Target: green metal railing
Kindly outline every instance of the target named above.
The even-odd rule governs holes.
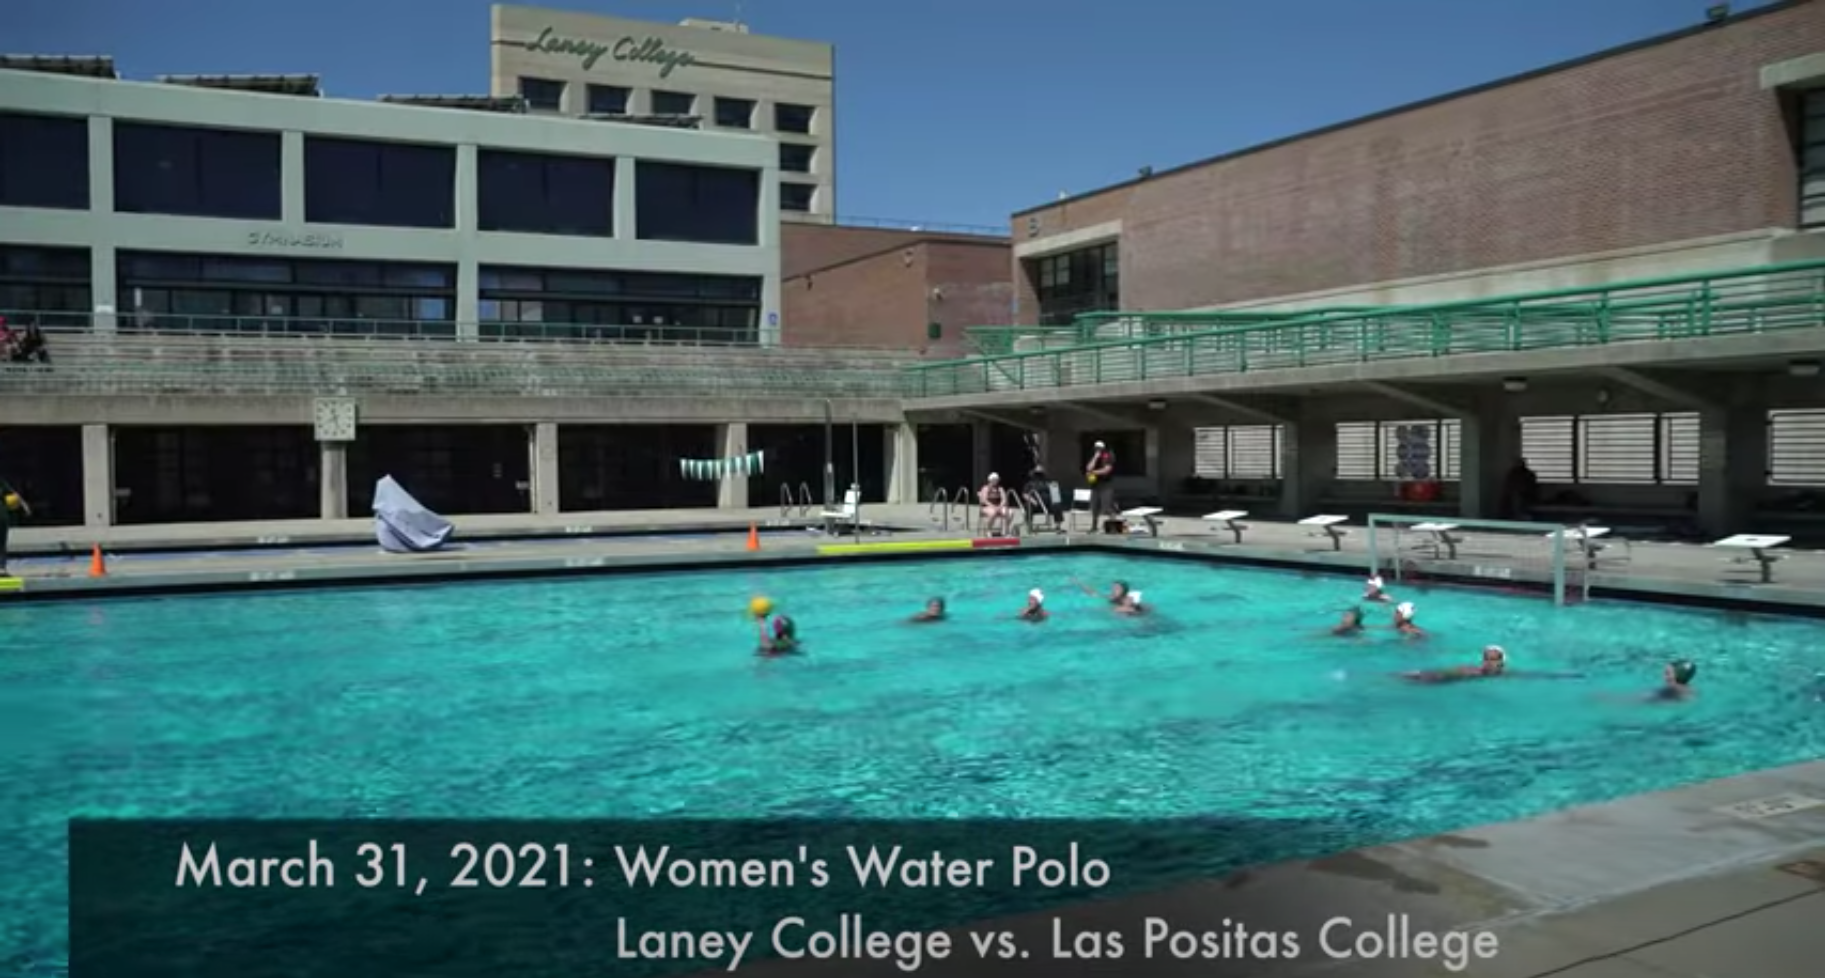
[[[1318,310],[1275,321],[1237,325],[1222,313],[1131,314],[1182,328],[1201,323],[1204,329],[919,365],[908,368],[906,396],[916,398],[1091,385],[1462,354],[1506,352],[1777,331],[1825,326],[1825,261],[1817,260],[1682,277],[1638,281],[1450,303],[1354,310]]]

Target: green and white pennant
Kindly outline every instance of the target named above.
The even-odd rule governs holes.
[[[679,459],[681,477],[689,480],[718,480],[732,476],[744,477],[765,473],[765,451],[757,451],[743,456],[717,459]]]

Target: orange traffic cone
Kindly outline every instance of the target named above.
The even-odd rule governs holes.
[[[89,573],[90,578],[98,578],[106,576],[106,561],[102,549],[99,544],[95,544],[92,549]]]
[[[757,526],[751,523],[745,549],[752,552],[761,550]]]

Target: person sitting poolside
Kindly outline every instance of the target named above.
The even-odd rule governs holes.
[[[768,657],[780,656],[798,653],[801,649],[800,641],[796,634],[796,626],[792,619],[784,615],[779,615],[772,618],[770,623],[763,620],[759,627],[759,644],[757,654]]]
[[[1338,624],[1331,629],[1331,634],[1338,636],[1361,636],[1365,630],[1364,611],[1358,607],[1351,607],[1344,612]]]
[[[1044,606],[1045,597],[1042,590],[1035,588],[1028,593],[1026,606],[1016,615],[1018,619],[1035,623],[1044,621],[1050,616]]]
[[[1648,697],[1650,701],[1659,702],[1683,701],[1696,695],[1696,691],[1691,684],[1696,675],[1697,665],[1689,660],[1680,660],[1666,664],[1663,673],[1663,684],[1651,693]]]
[[[982,533],[995,536],[998,527],[1000,535],[1011,532],[1012,513],[1009,491],[1002,486],[998,473],[990,473],[986,482],[978,492]]]
[[[1395,609],[1392,628],[1404,637],[1411,638],[1424,638],[1426,633],[1415,623],[1416,609],[1412,602],[1401,602]]]
[[[1377,573],[1366,578],[1362,600],[1370,602],[1383,603],[1393,600],[1384,590],[1384,581]]]
[[[1501,646],[1491,645],[1484,648],[1480,664],[1456,667],[1417,671],[1402,673],[1400,677],[1413,682],[1429,684],[1447,683],[1478,679],[1496,678],[1505,675],[1507,662],[1505,651]]]
[[[946,613],[946,601],[941,597],[932,597],[926,604],[923,610],[913,615],[909,620],[913,623],[928,623],[944,620]]]
[[[1122,597],[1114,605],[1114,609],[1117,614],[1132,616],[1146,614],[1147,608],[1142,602],[1142,592],[1135,590],[1125,590]]]

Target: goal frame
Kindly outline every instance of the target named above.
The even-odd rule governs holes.
[[[1401,580],[1408,560],[1400,551],[1399,538],[1403,532],[1411,532],[1411,527],[1428,523],[1451,524],[1455,532],[1498,531],[1520,535],[1532,534],[1550,544],[1550,568],[1543,573],[1532,573],[1511,563],[1481,564],[1472,557],[1449,560],[1436,557],[1429,562],[1449,567],[1445,573],[1466,578],[1511,581],[1547,586],[1555,606],[1564,606],[1567,602],[1569,535],[1574,530],[1557,523],[1477,519],[1447,516],[1383,513],[1372,513],[1367,517],[1366,540],[1370,575],[1391,571],[1395,580]]]

